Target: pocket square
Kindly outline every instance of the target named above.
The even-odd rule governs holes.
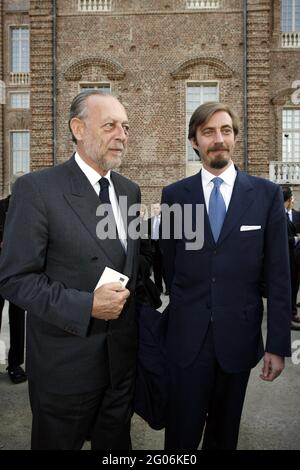
[[[261,225],[243,225],[240,227],[240,231],[248,231],[259,230],[261,229]]]

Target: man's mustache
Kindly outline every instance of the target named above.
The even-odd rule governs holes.
[[[211,152],[221,150],[229,151],[229,148],[225,146],[222,144],[217,144],[213,147],[208,148],[208,151]]]

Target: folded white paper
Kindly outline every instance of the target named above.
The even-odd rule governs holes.
[[[120,282],[124,288],[126,286],[129,280],[129,278],[125,275],[111,268],[107,267],[106,266],[95,288],[95,290],[100,287],[104,284],[114,282]]]
[[[240,227],[240,231],[246,231],[259,230],[261,229],[261,225],[253,225],[249,226],[247,225],[243,225]]]

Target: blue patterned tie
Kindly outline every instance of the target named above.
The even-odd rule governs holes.
[[[223,182],[222,178],[216,177],[211,180],[213,182],[214,186],[210,196],[208,213],[210,222],[211,228],[215,242],[218,240],[224,220],[226,213],[226,208],[224,200],[222,195],[220,191],[220,186]]]

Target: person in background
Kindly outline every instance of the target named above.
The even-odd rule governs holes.
[[[140,234],[140,243],[139,266],[136,288],[136,298],[138,309],[139,311],[143,306],[147,306],[156,309],[160,307],[162,303],[160,299],[160,292],[156,285],[152,281],[150,277],[151,275],[151,268],[153,264],[153,258],[152,241],[149,235],[146,218],[145,217],[146,211],[144,206],[142,204],[140,212],[140,219],[141,223]]]
[[[24,362],[24,349],[25,327],[25,311],[13,303],[9,301],[9,308],[8,312],[9,316],[9,323],[10,345],[8,356],[8,365],[7,370],[11,381],[15,384],[21,383],[27,380],[26,374],[22,366]],[[10,195],[0,201],[0,257],[1,255],[2,243],[4,231],[4,227],[10,199]],[[5,300],[4,298],[0,296],[0,329],[1,331],[2,320],[2,316]]]
[[[300,233],[300,211],[294,209],[294,196],[292,196],[291,205],[292,209],[288,211],[290,220],[294,224],[297,233]],[[297,300],[297,295],[299,291],[300,281],[300,243],[297,243],[295,248],[295,252],[296,274],[296,298]],[[300,303],[296,303],[296,307],[300,307]],[[295,320],[297,321],[293,323],[299,323],[299,321]]]
[[[159,243],[159,237],[161,217],[161,209],[159,203],[152,204],[152,210],[153,214],[152,217],[148,219],[148,229],[151,236],[152,255],[153,261],[153,269],[154,281],[156,286],[160,293],[163,293],[163,280],[166,286],[163,264],[162,255]],[[167,295],[169,294],[167,286],[165,293]]]
[[[293,221],[293,212],[292,208],[293,204],[293,195],[290,187],[286,186],[282,187],[286,218],[288,239],[289,253],[290,270],[291,286],[291,303],[292,307],[291,322],[291,330],[300,330],[300,318],[297,314],[297,272],[296,253],[299,248],[300,236]]]
[[[151,279],[152,256],[151,241],[148,231],[148,221],[145,225],[144,212],[141,209],[141,239],[139,261],[139,267],[136,292],[137,317],[139,332],[139,340],[137,369],[136,388],[134,404],[134,411],[146,421],[154,429],[162,429],[164,425],[165,414],[166,392],[165,380],[166,374],[165,365],[161,356],[159,345],[161,320],[162,314],[157,310],[162,304],[159,291]]]

